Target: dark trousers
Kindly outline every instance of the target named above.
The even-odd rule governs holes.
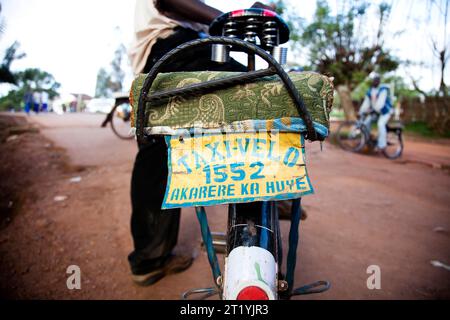
[[[152,136],[147,143],[139,146],[139,150],[135,160],[131,183],[131,197],[132,205],[131,228],[134,244],[134,250],[128,257],[133,274],[145,274],[163,265],[177,243],[180,215],[180,209],[161,210],[162,203],[166,187],[167,177],[167,150],[163,136]],[[201,71],[205,70],[216,71],[246,71],[245,67],[233,60],[225,64],[221,64],[211,61],[211,49],[209,45],[205,47],[188,51],[178,60],[165,67],[164,72],[179,71]],[[188,29],[177,28],[174,34],[165,39],[159,39],[153,47],[143,72],[148,73],[152,66],[166,53],[182,43],[199,38],[198,33]]]

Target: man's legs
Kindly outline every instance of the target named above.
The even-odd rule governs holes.
[[[391,116],[391,113],[387,113],[389,114],[381,115],[379,116],[377,124],[378,128],[378,141],[377,148],[381,150],[386,148],[387,144],[387,131],[386,126]]]
[[[167,179],[167,152],[164,137],[153,137],[147,144],[140,146],[135,162],[132,176],[131,187],[132,213],[131,226],[131,230],[133,237],[135,250],[129,256],[129,260],[133,274],[138,275],[145,274],[156,268],[160,267],[171,251],[176,244],[179,225],[180,209],[162,211],[161,206],[165,191]]]
[[[368,116],[367,114],[364,120],[363,118],[363,123],[369,131],[370,132],[371,130],[371,126],[373,121],[373,117],[372,114],[368,114]]]
[[[161,206],[165,192],[167,176],[167,154],[166,145],[163,137],[152,137],[147,144],[140,146],[134,165],[131,184],[131,193],[132,207],[131,228],[134,244],[134,251],[128,256],[133,275],[141,275],[152,274],[157,270],[164,267],[171,258],[171,253],[177,242],[180,214],[180,209],[168,210],[161,210]],[[228,64],[218,64],[211,61],[210,56],[211,52],[209,48],[202,48],[187,53],[163,71],[178,71],[217,70],[245,71],[245,67],[234,61]],[[158,41],[152,49],[152,53],[148,59],[144,72],[148,72],[153,65],[161,56],[181,43],[197,38],[197,34],[192,31],[181,29],[169,38]],[[143,280],[142,284],[150,283]],[[182,262],[188,266],[186,261]]]

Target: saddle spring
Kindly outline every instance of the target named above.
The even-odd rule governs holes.
[[[269,48],[272,48],[278,45],[278,30],[276,22],[272,21],[268,21],[263,24],[262,35],[263,33],[263,38],[262,40],[265,46]]]
[[[237,26],[238,28],[238,23],[235,21],[229,21],[224,24],[223,35],[224,36],[234,38],[238,38],[239,36],[239,32]]]

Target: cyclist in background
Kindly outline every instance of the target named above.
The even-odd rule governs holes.
[[[363,120],[366,127],[370,130],[372,123],[378,118],[377,124],[378,128],[378,137],[377,148],[379,152],[385,149],[387,145],[387,131],[386,126],[390,119],[393,113],[393,107],[390,89],[387,85],[381,83],[381,76],[378,74],[373,74],[371,86],[367,92],[359,111],[359,115]]]

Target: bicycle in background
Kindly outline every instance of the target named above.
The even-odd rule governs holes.
[[[121,139],[128,140],[135,138],[133,135],[130,135],[131,106],[130,104],[129,97],[127,94],[118,94],[115,98],[115,103],[111,110],[107,115],[101,126],[102,127],[106,127],[110,122],[111,128],[115,135]]]
[[[361,117],[356,121],[346,121],[340,124],[336,133],[337,141],[341,148],[348,151],[355,152],[361,152],[366,146],[371,152],[377,147],[377,137],[372,132],[371,128],[369,128],[364,124],[366,117],[373,117],[375,121],[378,115],[376,112],[372,112]],[[403,139],[403,126],[399,121],[394,123],[389,123],[386,125],[387,131],[387,147],[382,151],[384,156],[389,159],[396,159],[401,157],[404,148]]]

